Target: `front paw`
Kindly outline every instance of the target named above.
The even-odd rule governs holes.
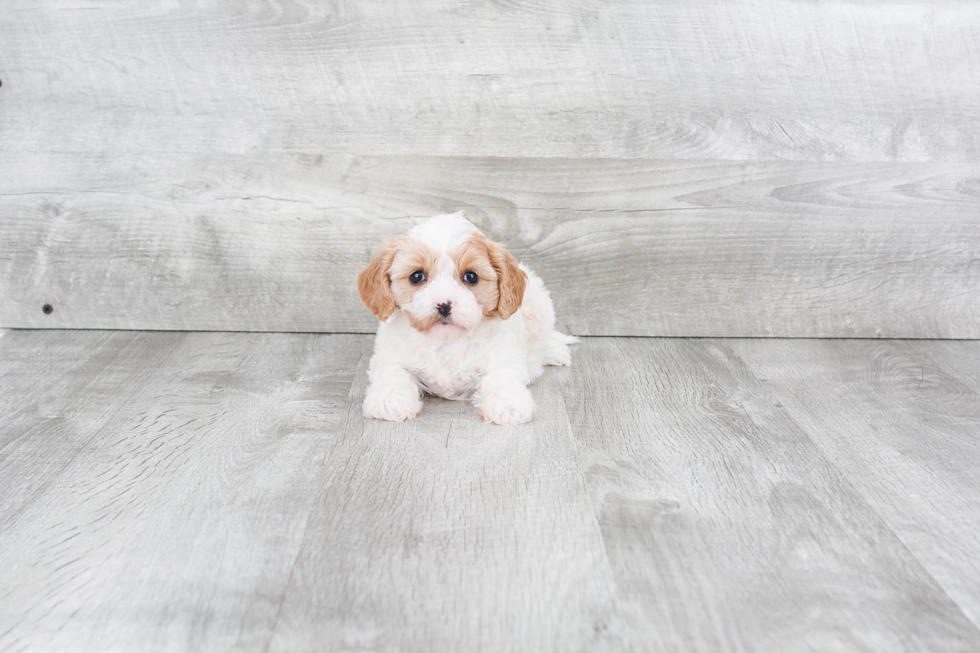
[[[417,392],[409,394],[410,393],[387,392],[389,393],[369,393],[363,402],[362,409],[364,417],[392,421],[404,421],[416,417],[422,409],[422,401]]]
[[[513,392],[500,395],[485,396],[480,404],[481,415],[485,421],[504,426],[516,426],[528,423],[533,417],[535,406],[533,398],[528,388],[520,388],[520,392]]]

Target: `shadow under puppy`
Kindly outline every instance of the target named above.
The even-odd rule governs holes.
[[[357,279],[362,302],[381,320],[369,369],[369,385],[363,405],[364,417],[398,421],[414,418],[421,410],[424,391],[447,399],[472,401],[486,421],[503,425],[518,425],[531,421],[536,406],[527,385],[542,374],[544,365],[570,365],[569,345],[578,339],[556,331],[553,304],[540,278],[521,264],[502,246],[489,240],[459,213],[434,217],[385,244]]]

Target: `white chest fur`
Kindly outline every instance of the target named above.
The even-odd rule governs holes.
[[[525,368],[527,354],[522,318],[517,314],[507,321],[490,320],[470,332],[463,332],[450,327],[438,327],[427,333],[416,332],[403,318],[396,314],[379,330],[377,346],[386,352],[385,358],[396,357],[400,365],[414,377],[421,388],[431,394],[450,399],[468,399],[478,391],[483,378],[491,371],[503,368]]]

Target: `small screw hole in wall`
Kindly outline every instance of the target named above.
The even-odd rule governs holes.
[[[44,304],[42,308],[43,313],[49,316],[52,312],[53,314],[54,307],[50,304]]]

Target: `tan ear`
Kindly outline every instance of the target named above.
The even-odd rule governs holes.
[[[381,248],[374,259],[358,276],[358,288],[363,303],[382,321],[386,320],[393,312],[396,306],[392,291],[389,270],[397,248],[395,240],[389,240]]]
[[[500,245],[489,240],[485,243],[489,252],[491,263],[498,277],[498,290],[499,294],[497,309],[500,318],[506,319],[519,310],[521,306],[527,281],[527,274],[519,268],[518,262],[513,255]]]

